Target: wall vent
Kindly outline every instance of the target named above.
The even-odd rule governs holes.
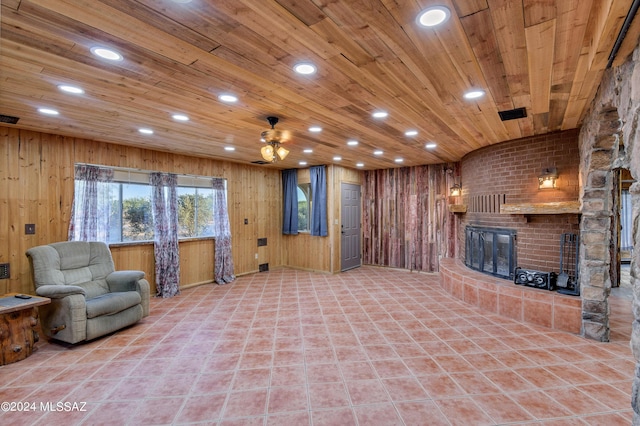
[[[18,122],[19,118],[17,117],[0,114],[0,122],[2,123],[15,124]]]
[[[265,272],[269,271],[269,264],[267,263],[263,263],[265,264],[259,264],[259,272]]]
[[[271,164],[272,163],[262,160],[256,160],[258,161],[253,161],[250,163],[254,164],[263,165],[267,164]]]
[[[258,238],[257,241],[257,246],[259,247],[263,246],[267,246],[267,238]]]
[[[10,264],[8,263],[3,263],[1,264],[0,265],[0,279],[9,279],[10,277]]]
[[[484,194],[471,196],[470,195],[468,205],[467,212],[484,213],[500,213],[500,206],[506,203],[506,194]]]
[[[510,120],[523,118],[527,117],[526,108],[522,107],[514,109],[510,110],[500,111],[498,113],[502,121],[506,121]]]

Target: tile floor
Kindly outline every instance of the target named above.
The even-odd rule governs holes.
[[[210,425],[534,425],[627,425],[631,424],[630,392],[634,366],[628,343],[631,321],[629,300],[618,300],[613,315],[628,315],[627,329],[622,322],[611,343],[596,343],[574,335],[528,325],[483,312],[451,297],[440,288],[438,276],[374,267],[364,267],[334,275],[284,269],[240,277],[235,283],[224,286],[208,285],[186,290],[172,299],[152,299],[151,316],[132,327],[96,341],[72,347],[42,341],[37,352],[21,362],[0,367],[0,401],[35,403],[35,412],[0,412],[0,424],[85,425],[205,424]],[[54,411],[59,401],[71,404]]]

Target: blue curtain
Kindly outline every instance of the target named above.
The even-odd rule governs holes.
[[[310,228],[310,234],[313,236],[327,236],[327,194],[326,169],[324,165],[310,167],[310,185],[312,198]]]
[[[298,208],[297,185],[297,169],[288,169],[282,171],[283,193],[283,224],[282,233],[289,235],[298,235]]]
[[[152,198],[152,205],[154,228],[154,245],[155,265],[156,295],[165,298],[172,297],[180,293],[179,285],[180,271],[178,236],[177,176],[176,174],[150,173],[150,183],[153,187]]]

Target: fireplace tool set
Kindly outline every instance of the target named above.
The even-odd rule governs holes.
[[[577,234],[569,233],[562,233],[560,240],[560,271],[557,275],[555,272],[546,272],[523,269],[519,267],[515,269],[514,280],[514,284],[529,286],[543,289],[552,290],[557,289],[558,293],[569,295],[579,295],[580,291],[578,283],[578,256],[579,238]]]

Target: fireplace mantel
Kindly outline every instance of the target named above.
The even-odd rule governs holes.
[[[530,203],[505,203],[500,206],[500,214],[525,214],[523,215],[532,214],[580,214],[580,201],[566,201],[564,202]]]

